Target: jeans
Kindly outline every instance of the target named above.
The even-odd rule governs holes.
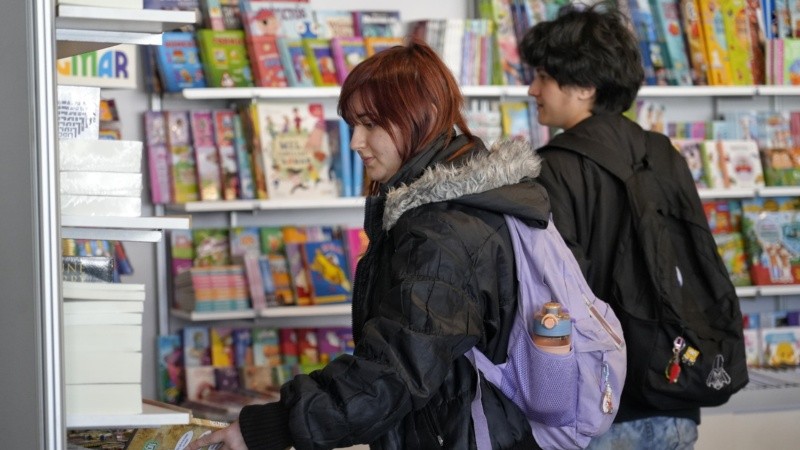
[[[697,424],[692,419],[665,417],[653,417],[644,419],[613,424],[611,428],[604,434],[593,439],[586,450],[692,450],[698,438]]]

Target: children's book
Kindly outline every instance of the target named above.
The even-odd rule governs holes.
[[[730,58],[726,36],[722,6],[721,0],[698,0],[698,8],[700,12],[701,20],[706,47],[706,52],[708,59],[708,80],[710,85],[728,85],[732,84],[732,78],[730,64]]]
[[[218,153],[221,177],[222,189],[222,198],[226,200],[233,200],[239,198],[240,193],[239,184],[239,175],[235,143],[235,128],[234,121],[236,114],[233,110],[227,109],[216,109],[212,111],[213,117],[215,143]]]
[[[192,240],[194,248],[194,267],[219,266],[224,266],[230,264],[230,255],[229,230],[222,228],[207,228],[203,229],[192,229]]]
[[[521,61],[518,49],[511,10],[511,2],[507,0],[488,0],[479,2],[479,13],[481,18],[492,20],[495,26],[493,45],[493,52],[495,56],[492,61],[492,84],[503,85],[521,85],[523,79]]]
[[[146,147],[149,175],[150,198],[153,204],[165,204],[171,202],[170,175],[171,156],[167,144],[167,131],[166,118],[163,112],[157,111],[145,111],[144,116],[144,127],[146,138],[145,143]]]
[[[743,236],[737,232],[731,233],[715,234],[714,237],[719,253],[725,265],[732,282],[735,286],[747,286],[751,285],[751,280],[747,265],[747,260]]]
[[[399,10],[387,10],[383,11],[373,10],[360,10],[352,12],[353,16],[354,32],[356,36],[367,37],[400,37],[404,36],[403,24],[401,20],[401,15]]]
[[[707,70],[708,58],[707,58],[702,25],[697,0],[680,0],[680,14],[682,22],[682,28],[687,45],[687,54],[691,69],[692,81],[693,85],[708,85]]]
[[[788,197],[775,197],[773,198],[755,198],[742,201],[743,216],[742,223],[751,278],[755,285],[795,284],[800,280],[800,235],[796,230],[800,230],[800,223],[796,218],[800,209],[796,198]]]
[[[763,187],[765,184],[760,155],[758,146],[755,140],[721,140],[717,142],[720,158],[720,166],[722,170],[725,187],[730,188],[746,188]]]
[[[259,102],[256,106],[257,110],[258,130],[268,194],[271,199],[310,197],[336,197],[336,185],[330,176],[330,153],[325,131],[325,118],[322,104],[297,102],[286,103],[274,102]]]
[[[331,39],[330,47],[336,71],[337,80],[340,85],[344,83],[344,81],[351,70],[359,63],[367,57],[365,48],[363,38],[359,37],[335,37]]]
[[[209,87],[248,87],[253,86],[252,74],[245,41],[245,35],[243,30],[225,30],[199,29],[196,34],[207,82]]]
[[[188,111],[166,111],[168,138],[168,146],[170,157],[170,183],[171,193],[170,198],[177,203],[184,203],[198,200],[199,196],[196,169],[196,163],[194,151],[191,145],[190,130],[190,117]]]
[[[313,10],[314,22],[317,28],[317,34],[319,38],[327,39],[331,39],[335,37],[355,37],[355,29],[352,12],[347,10],[327,9]]]
[[[198,326],[189,326],[182,329],[181,333],[183,348],[183,361],[185,367],[194,367],[207,366],[211,365],[211,347],[208,327]]]
[[[686,51],[685,33],[682,28],[679,3],[674,0],[653,0],[652,5],[653,15],[657,33],[662,43],[663,51],[669,61],[669,80],[670,84],[685,86],[691,86],[693,81]]]
[[[351,280],[355,280],[355,274],[358,262],[366,251],[369,241],[365,231],[362,227],[348,227],[343,230],[343,236],[344,246],[347,257],[347,264]]]
[[[337,75],[329,39],[309,38],[304,38],[302,43],[311,72],[313,82],[315,86],[319,87],[334,86],[338,86],[338,75]]]
[[[352,289],[350,278],[347,268],[346,254],[341,242],[337,240],[330,241],[307,242],[303,245],[303,249],[311,292],[312,303],[317,304],[335,303],[349,301]]]
[[[286,87],[288,84],[278,49],[276,36],[265,35],[265,36],[247,37],[247,46],[254,74],[254,78],[256,86],[265,87]]]
[[[747,0],[729,0],[721,4],[723,11],[723,20],[725,27],[725,32],[729,55],[732,83],[736,85],[753,85],[754,81],[752,70],[752,62],[753,58],[751,29],[749,23]]]
[[[271,34],[290,39],[317,37],[316,27],[311,7],[308,0],[240,0],[240,9],[246,19],[251,14],[264,10],[272,11],[272,16],[265,25],[269,26]]]
[[[199,51],[192,32],[163,32],[162,37],[162,45],[155,47],[157,67],[165,92],[179,92],[185,88],[206,87],[202,63],[199,57]]]
[[[192,111],[190,115],[192,139],[195,153],[198,183],[200,199],[205,201],[212,200],[218,200],[222,198],[222,186],[219,156],[215,143],[214,130],[214,120],[211,110],[202,110],[200,111]]]
[[[765,366],[783,368],[800,366],[800,327],[785,327],[765,328],[761,330],[761,343],[764,354],[763,362]]]
[[[365,37],[364,42],[366,54],[369,57],[385,49],[397,46],[403,45],[403,38],[399,37],[387,37],[373,36],[371,37]]]
[[[702,147],[703,161],[703,170],[705,174],[705,183],[709,189],[721,189],[726,187],[725,180],[721,165],[719,149],[717,144],[718,140],[705,140]]]
[[[211,356],[211,362],[214,367],[234,367],[234,350],[232,328],[220,326],[212,326],[210,330]]]
[[[312,304],[311,291],[311,287],[307,269],[308,264],[305,258],[303,247],[308,240],[302,228],[298,227],[283,227],[282,230],[284,242],[284,248],[288,265],[288,269],[291,280],[292,290],[297,306],[307,306]]]
[[[280,37],[277,41],[278,49],[287,82],[290,87],[309,87],[314,86],[314,82],[309,62],[301,39],[289,39]]]
[[[511,139],[518,140],[530,141],[531,134],[528,107],[528,103],[523,101],[505,101],[500,103],[501,119],[502,128],[504,137]]]
[[[281,356],[279,338],[277,329],[273,328],[255,327],[252,332],[253,359],[256,366],[260,366],[275,367],[281,365]]]
[[[255,198],[255,189],[252,164],[252,149],[247,142],[240,113],[238,112],[233,115],[233,124],[234,138],[233,142],[235,151],[238,177],[239,195],[241,199],[251,199]]]
[[[176,277],[180,273],[192,267],[194,256],[194,247],[190,230],[169,230],[170,243],[169,254],[171,269],[171,276]]]
[[[703,140],[699,139],[678,138],[672,139],[672,143],[685,159],[690,171],[696,187],[699,189],[707,189],[708,187],[704,170],[703,159]]]
[[[326,126],[332,162],[331,169],[331,178],[336,180],[338,195],[344,197],[353,197],[352,174],[352,152],[349,146],[349,127],[342,118],[326,120]]]
[[[176,333],[175,334],[161,335],[157,337],[158,359],[158,399],[163,402],[173,404],[179,404],[183,397],[183,393],[184,389],[183,384],[183,370],[184,366],[183,359],[183,349],[180,335]]]

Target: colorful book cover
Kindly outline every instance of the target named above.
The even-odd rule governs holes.
[[[174,278],[180,273],[192,267],[194,258],[194,247],[191,232],[191,230],[169,230],[170,244],[170,255],[171,273]]]
[[[302,43],[311,72],[313,82],[315,86],[319,87],[334,86],[338,86],[338,75],[337,75],[329,39],[309,38],[303,38]]]
[[[253,361],[256,366],[276,367],[281,365],[281,351],[279,337],[277,329],[271,328],[255,327],[252,331]]]
[[[728,233],[724,234],[715,234],[714,237],[719,253],[723,261],[734,286],[747,286],[751,285],[751,281],[749,271],[747,265],[747,260],[743,236],[739,233]]]
[[[669,60],[669,75],[670,83],[675,85],[688,86],[692,85],[692,79],[689,61],[686,52],[685,34],[682,28],[679,4],[674,0],[654,0],[652,9],[658,34],[662,42],[664,52]]]
[[[154,111],[145,111],[144,116],[144,127],[146,139],[145,145],[147,154],[150,193],[151,203],[157,204],[171,203],[170,172],[171,155],[167,145],[167,132],[166,117],[162,112]]]
[[[326,364],[344,352],[344,344],[341,339],[339,332],[339,328],[331,327],[316,328],[319,359],[321,364]]]
[[[319,353],[316,329],[310,328],[300,328],[296,330],[297,336],[297,345],[299,364],[304,365],[320,364]]]
[[[211,362],[214,367],[234,367],[234,348],[233,343],[232,328],[219,326],[214,326],[210,328],[211,356]]]
[[[264,199],[268,198],[264,169],[263,154],[261,150],[261,141],[259,131],[257,113],[257,105],[254,101],[246,105],[241,105],[239,111],[244,139],[250,159],[250,166],[252,175],[253,187],[255,198]]]
[[[359,63],[367,57],[365,48],[363,38],[359,37],[333,37],[330,46],[336,70],[337,79],[339,84],[343,84],[350,71]]]
[[[276,290],[270,262],[268,255],[259,255],[257,257],[257,263],[261,276],[264,296],[265,298],[265,304],[260,308],[264,308],[270,306],[280,306],[276,298]]]
[[[505,101],[500,103],[501,123],[504,137],[516,140],[530,141],[531,134],[528,107],[528,103],[524,101]]]
[[[181,331],[183,350],[183,356],[184,366],[188,368],[190,367],[211,366],[211,347],[208,327],[196,326],[186,326]]]
[[[277,304],[282,306],[297,305],[298,303],[293,290],[292,277],[287,257],[283,254],[276,253],[267,255],[269,265],[272,276],[274,287],[274,297]]]
[[[396,46],[403,45],[403,38],[399,37],[389,37],[372,36],[363,38],[367,57],[372,56],[381,51]]]
[[[273,13],[269,24],[271,29],[277,30],[276,34],[281,37],[285,37],[291,39],[298,39],[306,37],[317,37],[312,10],[308,0],[240,0],[240,8],[245,18],[251,13],[256,13],[263,10],[271,11]],[[271,23],[274,19],[278,23]]]
[[[774,328],[765,328],[761,330],[761,343],[764,354],[763,363],[769,367],[794,367],[800,365],[800,327],[778,327]]]
[[[183,369],[184,365],[183,360],[183,348],[180,334],[175,334],[161,335],[157,336],[158,360],[158,399],[163,402],[173,404],[179,404],[183,398],[183,393],[184,389],[183,382]]]
[[[742,221],[742,229],[745,239],[746,250],[749,260],[748,264],[753,285],[796,284],[800,279],[800,232],[800,223],[796,218],[800,208],[797,198],[784,197],[746,199],[742,201],[743,216]]]
[[[698,8],[700,12],[701,20],[708,58],[708,79],[710,85],[728,85],[732,84],[732,75],[730,65],[730,59],[727,42],[722,8],[720,0],[698,0]]]
[[[697,189],[708,189],[707,181],[703,163],[703,140],[699,139],[679,138],[677,139],[672,139],[672,143],[681,154],[686,161]]]
[[[170,183],[171,193],[170,198],[176,203],[184,203],[198,200],[199,196],[196,169],[196,161],[190,138],[190,120],[188,111],[167,111],[168,148],[170,155]]]
[[[752,188],[764,186],[764,179],[760,155],[757,143],[753,140],[719,140],[717,143],[724,182],[724,186],[728,188]]]
[[[800,39],[787,38],[783,40],[783,85],[800,85]]]
[[[387,10],[383,11],[373,10],[359,10],[353,12],[353,20],[355,36],[368,37],[400,37],[404,35],[403,24],[401,18],[400,10]]]
[[[693,85],[708,85],[707,72],[707,58],[703,32],[703,28],[697,2],[699,0],[680,0],[682,27],[687,44],[687,50],[691,71]]]
[[[226,200],[234,200],[239,198],[239,179],[237,158],[235,146],[235,130],[234,119],[236,114],[233,110],[227,109],[216,109],[212,111],[213,117],[213,129],[220,167],[220,172],[222,187],[222,198]]]
[[[721,189],[726,187],[724,175],[720,163],[720,156],[717,143],[717,140],[707,140],[703,142],[702,150],[703,158],[703,170],[706,177],[705,182],[709,189]]]
[[[299,363],[298,335],[296,329],[290,328],[281,328],[279,331],[279,344],[282,357],[282,361],[284,365],[295,365]]]
[[[243,226],[239,227],[235,227],[230,229],[230,252],[231,256],[241,256],[247,253],[251,253],[260,254],[261,249],[260,234],[260,230],[258,227],[250,226]]]
[[[211,110],[200,110],[190,112],[191,132],[195,154],[198,184],[200,199],[205,201],[210,200],[220,200],[222,196],[222,185],[220,163],[214,135],[214,120]]]
[[[748,367],[758,367],[762,365],[761,358],[762,353],[760,342],[760,330],[756,328],[747,328],[746,326],[743,332],[746,359]]]
[[[252,340],[252,328],[234,328],[231,333],[233,341],[234,353],[234,365],[239,368],[255,364],[254,363],[254,358]]]
[[[246,252],[243,254],[232,257],[232,263],[243,266],[248,288],[248,293],[250,300],[250,305],[253,310],[259,310],[267,307],[267,299],[265,294],[264,281],[259,262],[260,254],[252,252]]]
[[[347,10],[333,9],[319,9],[312,12],[315,24],[317,28],[317,34],[319,38],[327,39],[331,39],[335,37],[353,37],[356,35],[352,12]]]
[[[338,195],[345,197],[353,197],[352,174],[352,151],[349,145],[349,127],[342,118],[326,120],[326,126],[332,164],[331,169],[332,175],[335,179],[338,186]]]
[[[495,26],[493,55],[497,56],[493,58],[492,75],[492,84],[501,85],[521,85],[523,82],[522,67],[515,33],[510,0],[487,0],[479,3],[479,11],[480,17],[492,20]]]
[[[732,216],[731,207],[733,201],[723,200],[703,200],[702,205],[712,234],[729,234],[739,231],[738,224]]]
[[[245,136],[242,122],[242,118],[238,112],[233,117],[233,124],[234,138],[233,143],[235,151],[239,191],[240,198],[245,199],[251,199],[255,198],[255,190],[252,165],[252,153]]]
[[[225,30],[199,29],[196,34],[207,82],[208,87],[249,87],[254,85],[246,47],[244,30]]]
[[[260,230],[261,254],[279,254],[284,252],[284,244],[282,231],[280,227],[261,227]]]
[[[262,159],[269,199],[336,197],[336,185],[330,176],[330,152],[326,137],[324,112],[322,104],[298,102],[260,102],[256,104]]]
[[[223,391],[234,392],[240,389],[240,380],[238,367],[229,367],[215,367],[214,369],[215,387],[217,391]]]
[[[310,64],[307,58],[301,39],[289,39],[280,37],[277,41],[278,49],[287,82],[290,87],[310,87],[314,85]]]
[[[638,38],[645,74],[645,85],[664,85],[668,84],[665,62],[661,47],[656,36],[654,20],[648,0],[630,0],[629,5],[631,20]]]
[[[369,240],[366,233],[362,227],[351,227],[343,229],[343,233],[344,247],[346,252],[348,268],[351,280],[355,280],[355,274],[358,262],[365,252],[369,244]]]
[[[194,248],[194,267],[221,266],[225,266],[230,264],[229,242],[229,230],[221,228],[210,228],[206,229],[192,229],[192,240]]]
[[[166,92],[178,92],[185,88],[206,87],[204,74],[193,32],[175,32],[163,32],[162,37],[162,45],[155,46],[157,69],[163,85]]]
[[[304,257],[303,249],[303,243],[294,242],[290,243],[288,241],[285,245],[286,258],[294,299],[298,306],[307,306],[312,304],[310,281],[306,270],[307,264]]]
[[[303,247],[311,292],[312,304],[323,304],[350,301],[352,288],[347,267],[346,253],[340,240],[317,242],[306,242]]]
[[[266,35],[262,36],[247,37],[247,47],[254,74],[254,78],[256,86],[265,87],[286,87],[288,84],[278,49],[276,36]]]
[[[754,85],[754,80],[752,69],[752,48],[749,19],[747,12],[747,0],[729,0],[721,3],[728,47],[732,81],[733,85]]]

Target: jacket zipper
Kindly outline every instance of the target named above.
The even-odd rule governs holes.
[[[423,416],[427,421],[429,426],[433,432],[438,443],[440,447],[444,447],[444,440],[441,431],[438,426],[436,419],[431,410],[430,406],[427,406],[423,411]]]

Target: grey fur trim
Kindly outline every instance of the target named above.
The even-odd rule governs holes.
[[[463,165],[455,167],[440,164],[426,169],[422,176],[409,185],[402,185],[388,191],[383,220],[383,230],[390,230],[404,212],[425,204],[451,200],[468,195],[480,193],[508,185],[516,184],[526,177],[533,178],[539,175],[541,167],[541,158],[537,155],[528,142],[520,140],[502,140],[493,144],[490,151],[476,154]]]

